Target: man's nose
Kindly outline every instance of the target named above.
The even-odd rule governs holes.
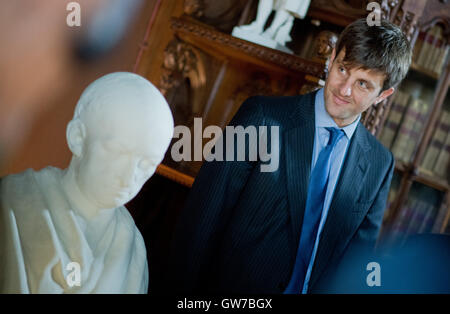
[[[341,96],[350,97],[352,93],[352,89],[350,80],[349,79],[345,79],[347,80],[344,80],[340,87],[340,92]]]

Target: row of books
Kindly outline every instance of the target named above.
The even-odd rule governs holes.
[[[392,206],[396,200],[399,189],[400,188],[401,178],[397,173],[398,172],[394,172],[393,179],[392,177],[390,189],[388,195],[385,214],[383,218],[383,224],[390,220],[391,216],[390,218],[391,213],[389,210]]]
[[[436,74],[440,75],[445,61],[447,57],[448,51],[448,46],[446,45],[442,35],[442,28],[438,26],[435,26],[426,33],[420,32],[414,47],[413,58],[413,63],[425,70]]]
[[[419,140],[424,130],[425,124],[431,108],[430,94],[430,90],[424,88],[420,94],[415,88],[415,93],[412,93],[408,90],[398,90],[392,103],[390,112],[388,116],[380,137],[380,141],[388,148],[392,151],[397,160],[407,162],[411,161]]]
[[[391,239],[394,241],[404,241],[409,235],[434,232],[438,229],[442,223],[442,220],[445,218],[446,206],[439,206],[442,194],[426,186],[416,184],[411,189],[408,200],[404,206],[401,209],[398,216],[394,222],[391,235]]]
[[[433,135],[425,153],[421,166],[421,170],[427,172],[432,175],[436,175],[442,178],[447,178],[450,182],[450,171],[449,167],[450,155],[450,109],[444,109],[441,114],[439,120],[436,124]]]
[[[380,141],[392,151],[397,160],[405,162],[410,162],[417,146],[424,129],[426,120],[431,109],[429,103],[404,91],[399,90],[394,98],[390,112],[384,127],[380,136]],[[437,123],[421,164],[421,170],[431,175],[436,175],[440,177],[449,179],[450,143],[450,108],[444,108]]]
[[[445,226],[444,233],[446,234],[450,234],[450,223],[447,223],[446,228]]]
[[[441,207],[437,213],[436,218],[431,231],[433,233],[441,233],[450,234],[450,224],[448,220],[449,210],[448,206],[444,201]]]

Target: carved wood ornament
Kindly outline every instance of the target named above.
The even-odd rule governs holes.
[[[179,35],[185,35],[191,38],[198,39],[204,42],[207,42],[209,46],[215,46],[217,50],[231,49],[237,51],[250,57],[255,57],[261,61],[271,63],[283,68],[288,69],[294,72],[310,74],[323,79],[324,73],[323,65],[318,63],[309,62],[297,56],[288,54],[268,48],[243,40],[234,37],[216,30],[211,27],[206,27],[197,23],[193,22],[187,18],[182,17],[180,18],[172,18],[172,29]]]
[[[195,18],[199,18],[203,16],[204,15],[205,5],[205,1],[203,0],[184,0],[184,13],[191,16]]]
[[[205,71],[197,50],[191,45],[177,39],[174,39],[169,43],[164,52],[163,73],[160,82],[160,88],[162,93],[166,95],[168,91],[180,85],[184,78],[188,78],[194,88],[204,85],[206,79],[205,76]]]

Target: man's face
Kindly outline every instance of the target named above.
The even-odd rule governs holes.
[[[348,125],[355,121],[358,115],[366,110],[372,105],[381,101],[393,93],[393,88],[388,89],[380,93],[384,82],[384,74],[378,72],[354,68],[350,69],[344,65],[343,60],[345,56],[345,49],[342,49],[337,57],[334,49],[328,66],[329,74],[324,87],[325,103],[326,110],[340,128],[341,127]]]
[[[96,206],[103,209],[114,208],[123,205],[135,197],[143,185],[153,174],[164,156],[169,140],[165,134],[161,134],[149,121],[142,116],[127,117],[120,119],[128,114],[122,113],[108,122],[102,121],[89,129],[87,135],[77,171],[77,183],[80,190],[87,199]]]

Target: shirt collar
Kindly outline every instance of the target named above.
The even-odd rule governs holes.
[[[339,128],[336,123],[333,119],[328,113],[325,108],[324,95],[324,89],[322,88],[317,91],[315,98],[315,127],[332,127]],[[350,140],[355,131],[359,121],[360,121],[361,115],[360,113],[356,120],[350,124],[346,126],[341,128],[344,132],[349,140]]]

